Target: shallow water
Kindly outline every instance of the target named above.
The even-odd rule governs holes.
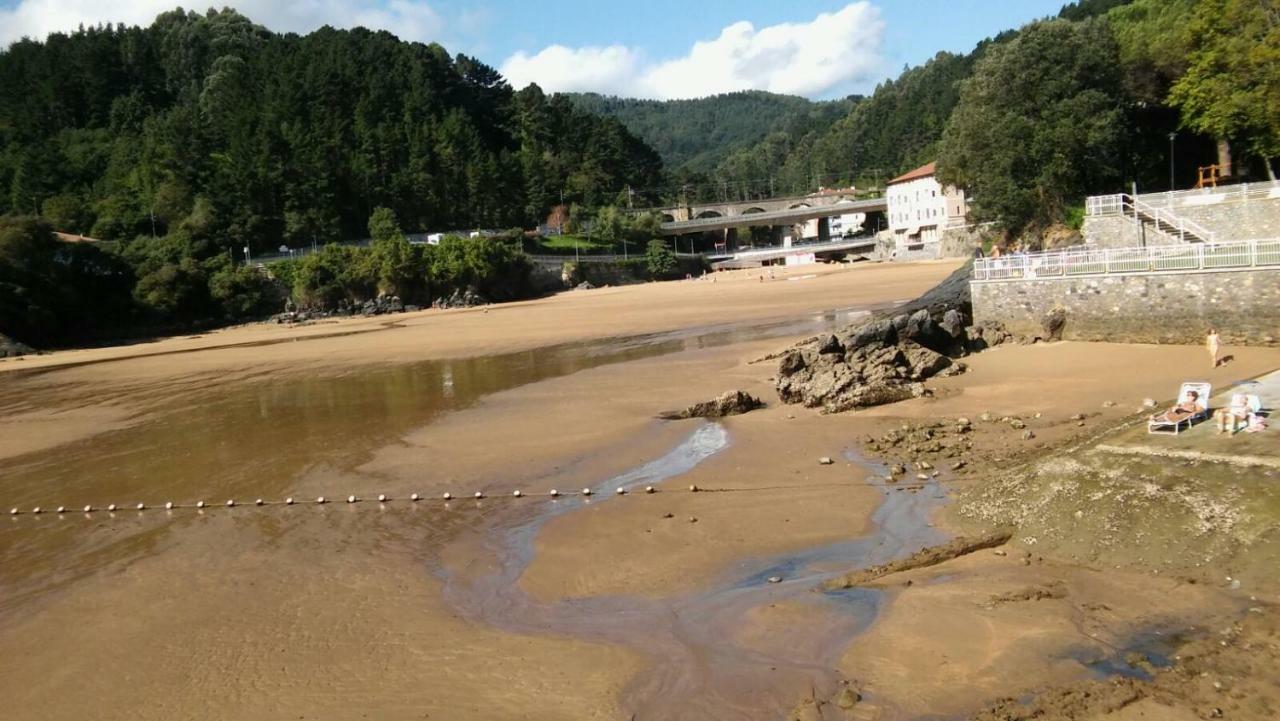
[[[75,586],[77,580],[173,549],[175,535],[203,519],[193,512],[153,510],[164,503],[283,497],[302,487],[376,493],[377,480],[357,470],[378,450],[449,412],[463,409],[493,393],[603,365],[769,338],[824,332],[865,311],[851,310],[762,325],[717,327],[560,346],[493,356],[361,368],[315,376],[285,373],[206,392],[194,381],[187,392],[153,402],[147,414],[132,425],[47,451],[10,459],[0,474],[0,508],[148,503],[152,511],[10,517],[0,525],[0,617]],[[536,536],[547,520],[590,504],[612,502],[616,488],[638,489],[685,473],[732,442],[723,427],[707,422],[662,457],[592,484],[597,497],[522,504],[487,503],[477,509],[459,505],[438,515],[423,553],[428,567],[442,576],[446,599],[465,617],[512,632],[561,635],[620,644],[652,658],[652,667],[625,690],[624,705],[639,718],[758,718],[781,714],[796,701],[790,691],[802,685],[830,693],[841,679],[831,670],[847,642],[872,621],[882,600],[880,592],[858,589],[828,593],[811,592],[824,579],[849,567],[882,562],[938,539],[926,520],[941,498],[936,485],[917,492],[887,490],[869,536],[778,556],[743,560],[726,569],[720,580],[699,592],[664,599],[590,598],[542,604],[520,591],[517,581],[531,560]],[[344,527],[350,508],[328,507],[323,511],[339,541],[355,533],[376,535],[369,543],[416,543],[397,511],[355,530]],[[327,525],[274,516],[283,510],[246,510],[234,533],[295,534],[290,543],[305,544]],[[736,637],[748,616],[785,603],[805,606],[804,617],[762,643],[747,644]],[[438,554],[461,531],[482,537],[491,562],[467,573],[448,573]],[[25,396],[19,379],[0,379],[0,414],[39,403],[40,386]],[[884,471],[850,455],[878,475]],[[414,517],[429,511],[411,506]]]
[[[520,588],[518,580],[531,561],[537,532],[552,518],[594,504],[609,502],[617,488],[632,490],[678,476],[728,446],[731,438],[719,424],[705,423],[668,454],[634,470],[597,482],[592,499],[566,498],[489,518],[486,549],[495,561],[481,574],[444,573],[446,598],[461,616],[516,633],[552,633],[619,644],[638,650],[652,659],[649,670],[631,684],[624,695],[624,707],[638,718],[691,719],[781,717],[796,701],[794,689],[801,686],[831,695],[841,680],[833,669],[848,642],[871,623],[882,603],[882,591],[857,588],[814,594],[820,583],[851,568],[886,562],[945,538],[928,523],[945,497],[934,481],[914,490],[886,488],[868,535],[799,551],[740,561],[707,590],[666,598],[606,597],[572,598],[550,603],[537,602]],[[807,607],[802,619],[771,635],[766,649],[744,643],[734,633],[747,624],[748,618],[780,604],[802,604]],[[870,477],[887,475],[887,469],[850,451],[845,456],[868,471]]]
[[[127,509],[142,501],[155,509],[167,502],[220,504],[227,499],[282,498],[302,487],[319,487],[332,494],[372,492],[379,481],[355,470],[382,448],[445,414],[466,408],[492,393],[605,365],[769,338],[823,332],[868,311],[846,309],[764,324],[732,324],[622,338],[612,338],[474,358],[432,360],[400,365],[362,366],[316,374],[261,372],[250,381],[203,391],[200,378],[180,379],[159,390],[118,392],[150,410],[132,425],[44,451],[6,459],[0,471],[0,509],[103,508],[113,503]],[[169,532],[190,521],[190,515],[153,513],[139,520],[129,511],[129,524],[100,512],[10,516],[0,523],[0,613],[95,570],[153,554]],[[105,391],[93,388],[49,388],[47,373],[33,384],[16,375],[0,375],[0,416],[39,407],[56,393],[61,404],[102,400]]]

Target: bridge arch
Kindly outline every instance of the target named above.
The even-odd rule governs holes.
[[[723,217],[723,214],[718,211],[714,210],[703,210],[696,215],[696,219],[715,218]]]
[[[673,215],[668,213],[661,213],[661,222],[668,223],[675,222],[675,219]]]
[[[762,213],[766,212],[764,208],[754,206],[744,209],[741,214],[744,215]]]
[[[788,210],[792,210],[813,207],[808,203],[804,202],[800,202],[788,206]]]

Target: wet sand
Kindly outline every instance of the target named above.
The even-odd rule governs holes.
[[[1086,673],[1079,622],[1063,604],[1106,604],[1095,625],[1108,643],[1145,624],[1169,582],[1135,574],[1094,576],[1093,571],[982,555],[843,599],[813,593],[811,580],[846,570],[850,559],[907,551],[932,535],[925,523],[903,538],[875,534],[873,549],[856,542],[888,526],[874,515],[887,498],[927,498],[882,487],[851,452],[861,436],[908,418],[1042,411],[1046,420],[1033,447],[1074,433],[1064,416],[1080,411],[1118,419],[1147,395],[1165,399],[1202,363],[1198,348],[1169,358],[1170,349],[1076,344],[1002,349],[974,357],[971,374],[938,382],[938,397],[833,418],[778,404],[769,387],[774,364],[751,362],[805,332],[754,340],[697,333],[548,353],[531,348],[740,319],[765,320],[912,297],[951,271],[953,264],[848,268],[799,281],[678,283],[593,291],[492,309],[405,316],[402,328],[358,319],[334,325],[364,333],[256,346],[247,343],[333,332],[334,328],[249,327],[136,347],[71,352],[0,364],[5,397],[0,424],[31,413],[50,414],[44,425],[1,441],[3,504],[148,501],[360,494],[427,495],[431,502],[222,509],[21,517],[0,526],[0,688],[16,718],[232,718],[777,718],[805,695],[865,683],[867,719],[975,709],[985,701]],[[701,421],[659,422],[653,416],[731,388],[758,393],[771,407],[723,422],[728,444],[649,494],[633,494],[549,514],[546,498],[510,499],[514,487],[531,492],[606,484],[676,449],[701,427]],[[975,604],[991,595],[1057,579],[1069,584],[1069,599],[1006,604],[988,611]],[[1215,383],[1280,364],[1275,351],[1247,351],[1211,378]],[[1214,605],[1216,590],[1185,596],[1169,613],[1190,614]],[[526,547],[496,541],[543,514]],[[438,494],[468,495],[480,488],[494,497],[441,503]],[[514,566],[518,581],[485,587]],[[921,674],[937,674],[937,683],[917,694]],[[680,493],[689,484],[735,492]],[[503,360],[462,361],[501,350]],[[989,449],[1017,442],[992,435]],[[702,671],[663,675],[663,666]],[[511,567],[512,549],[529,555]]]

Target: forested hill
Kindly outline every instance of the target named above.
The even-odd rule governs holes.
[[[589,206],[609,202],[627,186],[656,187],[662,170],[659,157],[616,120],[586,113],[565,98],[546,97],[535,86],[516,93],[494,69],[463,55],[451,56],[439,45],[402,42],[386,32],[324,28],[303,36],[273,33],[232,10],[195,13],[178,10],[161,14],[150,27],[105,26],[16,43],[0,53],[0,214],[42,214],[57,230],[108,239],[172,235],[198,255],[249,245],[253,249],[363,237],[373,207],[390,207],[407,231],[534,225],[559,198]]]
[[[852,100],[815,102],[801,97],[758,91],[743,91],[694,99],[665,101],[619,98],[590,93],[567,94],[576,106],[590,113],[615,117],[659,153],[668,169],[674,171],[711,171],[731,153],[752,146],[772,132],[792,130],[797,124],[811,123],[815,118],[822,124],[828,124],[848,112]]]

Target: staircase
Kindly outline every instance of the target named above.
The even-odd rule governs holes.
[[[1087,214],[1092,215],[1107,215],[1119,213],[1130,219],[1144,230],[1148,230],[1161,234],[1173,242],[1184,243],[1190,242],[1207,243],[1215,243],[1215,233],[1189,219],[1175,214],[1167,208],[1159,208],[1128,194],[1117,194],[1106,196],[1095,196],[1087,199]]]

